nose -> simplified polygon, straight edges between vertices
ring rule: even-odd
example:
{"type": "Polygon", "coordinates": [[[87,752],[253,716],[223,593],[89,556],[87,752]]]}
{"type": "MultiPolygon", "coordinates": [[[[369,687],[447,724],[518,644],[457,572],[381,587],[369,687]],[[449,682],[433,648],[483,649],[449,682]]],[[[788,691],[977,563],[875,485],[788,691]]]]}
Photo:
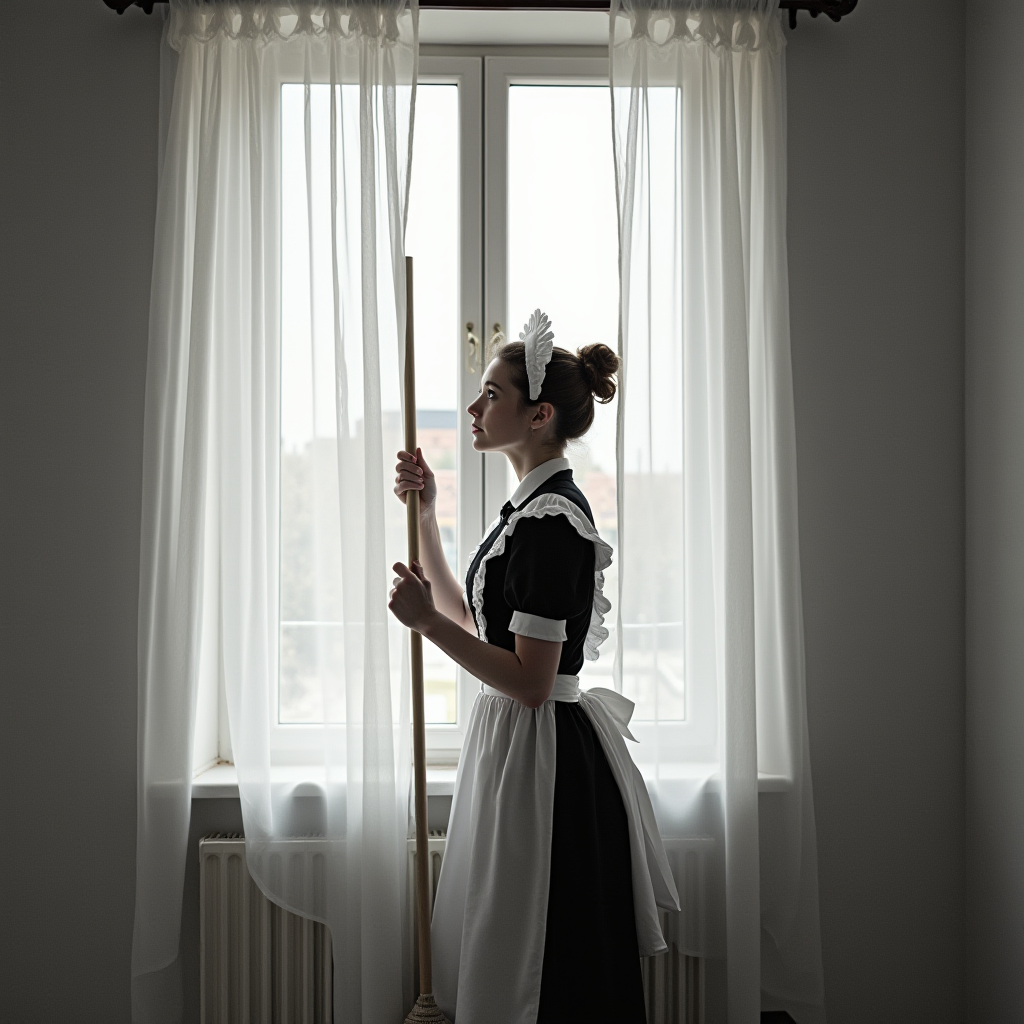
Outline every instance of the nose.
{"type": "Polygon", "coordinates": [[[480,409],[477,407],[481,407],[481,396],[478,396],[476,400],[467,407],[466,412],[472,417],[476,418],[480,409]]]}

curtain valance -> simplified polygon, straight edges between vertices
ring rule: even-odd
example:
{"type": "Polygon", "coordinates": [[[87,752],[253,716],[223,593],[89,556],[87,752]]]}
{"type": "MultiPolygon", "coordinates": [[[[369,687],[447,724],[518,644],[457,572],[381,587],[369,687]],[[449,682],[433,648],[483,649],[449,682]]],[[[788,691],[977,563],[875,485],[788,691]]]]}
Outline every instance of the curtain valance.
{"type": "Polygon", "coordinates": [[[628,45],[640,39],[657,49],[669,48],[678,43],[698,43],[716,50],[753,51],[765,48],[774,53],[786,45],[779,18],[774,17],[778,7],[778,0],[698,0],[680,7],[668,6],[668,0],[612,0],[611,10],[612,46],[628,45]],[[628,19],[628,34],[625,28],[628,19]]]}
{"type": "Polygon", "coordinates": [[[415,17],[417,6],[414,0],[342,0],[336,3],[301,3],[283,2],[271,3],[237,2],[212,3],[207,0],[171,0],[168,42],[177,51],[185,39],[209,41],[219,36],[233,39],[270,40],[287,40],[307,36],[345,39],[356,36],[379,38],[381,45],[412,44],[411,23],[403,24],[402,15],[410,10],[415,17]]]}

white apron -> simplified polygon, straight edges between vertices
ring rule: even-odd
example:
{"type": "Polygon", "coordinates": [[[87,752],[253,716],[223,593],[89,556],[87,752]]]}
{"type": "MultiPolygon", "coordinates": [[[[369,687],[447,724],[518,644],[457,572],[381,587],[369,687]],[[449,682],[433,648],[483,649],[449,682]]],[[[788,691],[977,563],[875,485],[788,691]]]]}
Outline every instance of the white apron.
{"type": "Polygon", "coordinates": [[[535,1024],[539,1005],[548,901],[555,774],[555,701],[579,701],[592,723],[620,791],[628,818],[634,907],[640,956],[650,956],[666,949],[656,908],[679,909],[678,897],[646,787],[624,744],[634,703],[605,687],[580,692],[577,676],[558,675],[550,700],[533,710],[485,685],[474,705],[458,771],[445,854],[436,897],[432,926],[434,994],[442,1010],[455,1024],[535,1024]]]}

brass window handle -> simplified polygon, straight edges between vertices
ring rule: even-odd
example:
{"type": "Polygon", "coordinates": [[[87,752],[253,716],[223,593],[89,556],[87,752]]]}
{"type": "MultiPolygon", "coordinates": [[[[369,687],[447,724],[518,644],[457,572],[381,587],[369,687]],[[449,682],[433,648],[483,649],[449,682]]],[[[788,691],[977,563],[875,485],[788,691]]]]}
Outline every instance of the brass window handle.
{"type": "Polygon", "coordinates": [[[474,327],[473,322],[467,322],[466,325],[467,345],[468,343],[466,368],[469,373],[475,373],[480,372],[481,367],[477,366],[481,353],[481,343],[479,337],[473,333],[474,327]]]}
{"type": "Polygon", "coordinates": [[[507,339],[505,334],[501,328],[500,323],[495,322],[493,326],[493,331],[488,344],[488,360],[493,357],[496,350],[500,345],[504,344],[507,339]]]}

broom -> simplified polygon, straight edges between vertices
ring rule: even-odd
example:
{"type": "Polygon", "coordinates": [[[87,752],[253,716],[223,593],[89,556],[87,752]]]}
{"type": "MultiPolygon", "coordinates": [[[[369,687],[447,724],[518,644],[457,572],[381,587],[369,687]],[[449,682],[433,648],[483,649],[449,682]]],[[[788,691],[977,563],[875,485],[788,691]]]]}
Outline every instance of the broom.
{"type": "MultiPolygon", "coordinates": [[[[420,992],[415,1005],[406,1019],[406,1024],[450,1024],[435,1002],[432,992],[431,917],[429,879],[424,698],[422,635],[412,629],[410,636],[410,650],[414,751],[415,817],[415,878],[420,992]]],[[[406,322],[404,391],[405,403],[405,448],[415,454],[417,445],[413,309],[413,257],[406,257],[406,322]]],[[[419,492],[409,489],[406,502],[409,564],[419,559],[419,492]]]]}

